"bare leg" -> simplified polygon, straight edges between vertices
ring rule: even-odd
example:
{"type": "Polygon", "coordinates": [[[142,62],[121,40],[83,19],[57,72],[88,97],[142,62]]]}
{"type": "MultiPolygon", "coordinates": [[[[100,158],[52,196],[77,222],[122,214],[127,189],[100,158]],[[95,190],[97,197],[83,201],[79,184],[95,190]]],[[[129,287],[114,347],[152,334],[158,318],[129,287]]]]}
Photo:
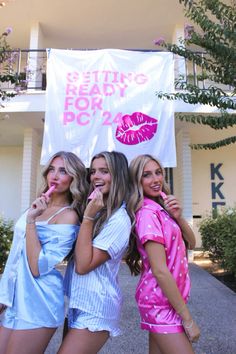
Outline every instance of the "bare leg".
{"type": "Polygon", "coordinates": [[[109,331],[102,331],[92,332],[87,329],[70,329],[63,342],[59,350],[58,354],[96,354],[103,346],[109,337],[109,331]]]}
{"type": "Polygon", "coordinates": [[[149,331],[149,354],[162,354],[162,353],[159,348],[155,340],[149,331]]]}
{"type": "Polygon", "coordinates": [[[48,344],[56,329],[57,328],[38,328],[40,329],[18,330],[12,330],[9,339],[7,349],[5,354],[19,354],[19,352],[22,354],[43,354],[48,344]]]}
{"type": "Polygon", "coordinates": [[[11,329],[6,328],[2,326],[0,328],[0,354],[5,354],[12,331],[11,329]]]}
{"type": "MultiPolygon", "coordinates": [[[[160,353],[163,354],[194,354],[194,352],[192,346],[185,333],[181,333],[165,334],[150,333],[151,340],[151,344],[154,340],[159,351],[155,352],[158,354],[160,353]]],[[[154,351],[150,353],[154,354],[154,351]]],[[[154,346],[151,347],[154,348],[154,346]]]]}

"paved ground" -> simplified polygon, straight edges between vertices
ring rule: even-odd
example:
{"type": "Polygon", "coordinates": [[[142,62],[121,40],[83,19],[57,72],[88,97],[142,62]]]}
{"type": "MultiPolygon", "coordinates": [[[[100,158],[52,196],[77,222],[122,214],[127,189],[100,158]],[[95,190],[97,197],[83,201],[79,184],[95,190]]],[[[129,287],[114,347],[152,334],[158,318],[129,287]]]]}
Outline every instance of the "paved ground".
{"type": "MultiPolygon", "coordinates": [[[[206,272],[194,264],[190,264],[192,284],[191,300],[189,304],[193,315],[201,328],[201,337],[198,343],[194,345],[195,354],[236,354],[236,294],[206,272]]],[[[120,283],[122,287],[124,295],[124,304],[122,318],[122,327],[124,331],[124,335],[109,340],[99,354],[148,354],[147,335],[146,331],[139,330],[139,318],[138,313],[134,299],[134,293],[137,281],[137,277],[131,277],[128,269],[126,265],[122,264],[120,272],[120,283]]],[[[45,354],[56,354],[59,345],[61,340],[61,328],[59,328],[51,341],[45,354]]]]}
{"type": "MultiPolygon", "coordinates": [[[[195,319],[201,328],[201,337],[198,343],[194,345],[195,354],[236,354],[236,294],[212,276],[194,264],[190,264],[192,284],[191,299],[189,305],[195,319]]],[[[109,340],[103,349],[99,354],[148,354],[147,332],[139,329],[139,317],[134,298],[135,289],[138,278],[130,276],[128,268],[122,263],[120,274],[120,283],[122,287],[124,295],[124,304],[122,318],[122,326],[124,333],[122,336],[109,340]]],[[[55,354],[58,343],[60,340],[61,330],[59,330],[48,347],[46,354],[55,354]]]]}

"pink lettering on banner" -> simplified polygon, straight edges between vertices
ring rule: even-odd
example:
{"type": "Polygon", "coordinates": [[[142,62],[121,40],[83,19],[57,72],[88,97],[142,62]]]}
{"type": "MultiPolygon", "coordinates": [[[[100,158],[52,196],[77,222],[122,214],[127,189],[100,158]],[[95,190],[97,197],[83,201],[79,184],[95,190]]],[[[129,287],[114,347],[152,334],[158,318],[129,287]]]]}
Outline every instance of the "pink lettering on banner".
{"type": "Polygon", "coordinates": [[[90,72],[83,72],[82,75],[82,79],[83,77],[82,82],[87,83],[89,83],[91,81],[90,76],[90,72]]]}
{"type": "MultiPolygon", "coordinates": [[[[88,125],[91,121],[92,119],[91,115],[87,112],[80,112],[76,114],[76,113],[70,111],[68,112],[64,112],[63,115],[63,124],[66,125],[70,124],[75,123],[82,126],[88,125]]],[[[120,111],[114,115],[109,111],[104,111],[99,113],[99,118],[101,118],[101,124],[104,125],[109,125],[109,126],[113,124],[119,125],[122,123],[123,115],[120,111]]],[[[92,116],[96,113],[96,111],[92,111],[94,112],[91,112],[92,116]]]]}
{"type": "Polygon", "coordinates": [[[89,104],[90,102],[89,98],[85,97],[78,97],[75,101],[74,105],[76,109],[81,110],[87,110],[89,108],[89,104]]]}
{"type": "Polygon", "coordinates": [[[103,71],[104,77],[104,82],[109,82],[110,80],[109,81],[110,75],[113,73],[110,71],[103,71]]]}
{"type": "Polygon", "coordinates": [[[97,84],[94,84],[91,89],[89,93],[90,96],[95,95],[101,95],[99,87],[97,84]]]}
{"type": "Polygon", "coordinates": [[[87,95],[88,95],[89,85],[87,84],[83,84],[79,86],[79,92],[78,92],[80,96],[87,95]]]}
{"type": "Polygon", "coordinates": [[[68,110],[69,108],[69,106],[73,105],[73,102],[74,98],[70,96],[68,97],[69,96],[65,97],[65,99],[64,110],[68,110]]]}
{"type": "MultiPolygon", "coordinates": [[[[76,71],[67,73],[66,77],[67,83],[65,89],[64,111],[63,122],[64,125],[73,124],[77,124],[81,126],[86,126],[94,119],[101,119],[101,125],[110,125],[114,124],[118,125],[117,136],[116,135],[117,140],[125,144],[136,144],[137,136],[136,132],[126,131],[125,135],[122,130],[127,123],[127,115],[124,116],[121,112],[111,112],[103,109],[107,108],[103,106],[103,99],[114,96],[114,101],[125,97],[130,86],[135,88],[140,85],[145,85],[149,79],[144,73],[127,72],[127,73],[109,70],[95,71],[76,72],[76,71]],[[124,117],[126,117],[125,124],[124,123],[124,117]]],[[[155,134],[154,130],[155,124],[152,123],[152,130],[150,125],[146,125],[145,129],[139,129],[139,139],[141,139],[141,132],[146,131],[146,137],[150,138],[151,134],[155,134]]],[[[139,112],[134,114],[130,117],[133,121],[139,117],[145,117],[139,112]]],[[[132,130],[136,129],[133,124],[132,130]]]]}
{"type": "Polygon", "coordinates": [[[70,95],[77,96],[77,95],[81,96],[88,95],[89,85],[87,84],[85,84],[78,86],[70,84],[67,84],[66,87],[66,95],[70,95]]]}
{"type": "Polygon", "coordinates": [[[123,83],[121,87],[121,84],[117,84],[118,89],[119,87],[120,93],[120,97],[124,97],[125,95],[125,91],[128,87],[128,85],[124,84],[123,83]]]}
{"type": "Polygon", "coordinates": [[[68,123],[69,123],[73,122],[75,118],[75,114],[72,112],[64,112],[63,120],[63,124],[66,125],[68,123]]]}
{"type": "Polygon", "coordinates": [[[77,86],[73,84],[67,84],[66,87],[66,95],[69,96],[104,96],[111,96],[117,93],[120,97],[125,97],[125,92],[129,85],[125,84],[119,83],[117,84],[104,84],[100,86],[98,84],[94,84],[90,87],[88,84],[84,84],[77,86]]]}
{"type": "Polygon", "coordinates": [[[78,81],[79,75],[77,72],[69,72],[71,73],[67,73],[67,81],[73,83],[71,82],[75,82],[78,81]]]}
{"type": "Polygon", "coordinates": [[[113,72],[113,76],[112,83],[118,83],[119,81],[119,72],[113,72]]]}
{"type": "Polygon", "coordinates": [[[79,97],[75,96],[77,97],[66,96],[65,99],[64,110],[66,111],[70,109],[75,108],[78,110],[84,111],[85,110],[89,108],[92,110],[97,110],[95,109],[102,110],[102,105],[103,99],[100,97],[90,97],[88,98],[83,96],[79,97]]]}
{"type": "Polygon", "coordinates": [[[64,112],[63,120],[63,124],[66,125],[69,123],[71,123],[76,120],[77,124],[83,126],[89,124],[90,120],[87,118],[90,117],[89,113],[85,112],[81,112],[78,114],[77,115],[73,112],[64,112]]]}
{"type": "Polygon", "coordinates": [[[83,125],[85,125],[89,124],[90,120],[88,119],[83,120],[85,116],[86,117],[90,117],[90,115],[86,112],[82,112],[78,114],[76,118],[77,120],[77,124],[85,126],[83,125]]]}
{"type": "Polygon", "coordinates": [[[99,82],[99,71],[94,71],[91,73],[95,76],[94,77],[93,81],[98,82],[99,82]]]}
{"type": "Polygon", "coordinates": [[[117,83],[124,83],[128,84],[135,83],[138,85],[142,85],[148,82],[148,78],[144,73],[126,72],[128,73],[113,71],[105,70],[101,71],[97,70],[98,71],[77,72],[71,72],[67,73],[66,78],[68,83],[76,83],[87,84],[92,83],[90,84],[98,83],[102,84],[103,83],[112,83],[110,84],[117,83]]]}
{"type": "Polygon", "coordinates": [[[98,97],[92,97],[91,100],[91,108],[92,110],[96,110],[97,109],[102,110],[102,102],[103,102],[102,98],[98,97]]]}
{"type": "Polygon", "coordinates": [[[102,124],[103,125],[109,125],[116,124],[120,124],[122,119],[122,113],[120,112],[115,115],[115,117],[112,116],[111,112],[107,111],[106,111],[104,112],[103,112],[102,116],[105,118],[102,124]]]}
{"type": "Polygon", "coordinates": [[[148,77],[146,75],[142,74],[138,74],[137,76],[136,74],[135,80],[136,84],[143,84],[147,83],[148,79],[148,77]]]}
{"type": "Polygon", "coordinates": [[[110,84],[104,84],[103,87],[103,91],[105,96],[112,96],[115,92],[115,90],[114,85],[110,84]]]}

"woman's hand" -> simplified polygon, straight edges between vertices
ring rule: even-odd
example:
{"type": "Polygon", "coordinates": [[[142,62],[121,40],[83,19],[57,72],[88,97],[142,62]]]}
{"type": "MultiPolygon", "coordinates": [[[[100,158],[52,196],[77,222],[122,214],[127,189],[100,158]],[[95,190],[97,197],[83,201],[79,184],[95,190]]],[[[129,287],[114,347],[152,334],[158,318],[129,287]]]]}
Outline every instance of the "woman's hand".
{"type": "Polygon", "coordinates": [[[0,303],[0,314],[4,312],[4,310],[8,307],[5,305],[0,303]]]}
{"type": "Polygon", "coordinates": [[[46,210],[48,205],[48,201],[46,197],[43,194],[42,196],[36,199],[32,204],[28,212],[27,217],[27,221],[28,223],[32,223],[36,221],[34,220],[39,216],[46,210]]]}
{"type": "Polygon", "coordinates": [[[175,197],[176,196],[171,195],[167,195],[167,197],[164,204],[166,209],[171,216],[177,220],[182,216],[182,208],[179,202],[175,197]]]}
{"type": "Polygon", "coordinates": [[[185,219],[182,216],[182,208],[178,200],[172,195],[168,195],[166,200],[165,201],[165,207],[168,212],[176,221],[180,227],[182,232],[183,237],[186,242],[187,248],[192,249],[194,249],[196,244],[196,239],[194,233],[192,229],[185,219]]]}
{"type": "Polygon", "coordinates": [[[84,215],[89,217],[91,218],[95,218],[96,214],[104,207],[103,195],[101,191],[97,188],[94,192],[94,196],[92,200],[89,202],[84,212],[84,215]]]}
{"type": "Polygon", "coordinates": [[[200,330],[198,326],[194,320],[191,320],[187,321],[183,321],[183,326],[186,334],[189,340],[189,341],[194,343],[197,342],[200,336],[200,330]]]}

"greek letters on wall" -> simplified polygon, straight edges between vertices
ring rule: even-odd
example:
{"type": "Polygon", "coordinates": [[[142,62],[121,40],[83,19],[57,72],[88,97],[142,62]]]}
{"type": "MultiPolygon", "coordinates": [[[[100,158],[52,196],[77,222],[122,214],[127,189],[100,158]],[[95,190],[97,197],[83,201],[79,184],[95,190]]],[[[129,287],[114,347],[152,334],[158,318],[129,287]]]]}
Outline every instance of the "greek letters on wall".
{"type": "Polygon", "coordinates": [[[217,163],[219,164],[212,163],[210,164],[211,182],[211,194],[212,204],[212,208],[215,209],[219,206],[223,206],[226,204],[225,201],[225,197],[223,193],[224,180],[223,173],[222,169],[223,163],[217,163]]]}

